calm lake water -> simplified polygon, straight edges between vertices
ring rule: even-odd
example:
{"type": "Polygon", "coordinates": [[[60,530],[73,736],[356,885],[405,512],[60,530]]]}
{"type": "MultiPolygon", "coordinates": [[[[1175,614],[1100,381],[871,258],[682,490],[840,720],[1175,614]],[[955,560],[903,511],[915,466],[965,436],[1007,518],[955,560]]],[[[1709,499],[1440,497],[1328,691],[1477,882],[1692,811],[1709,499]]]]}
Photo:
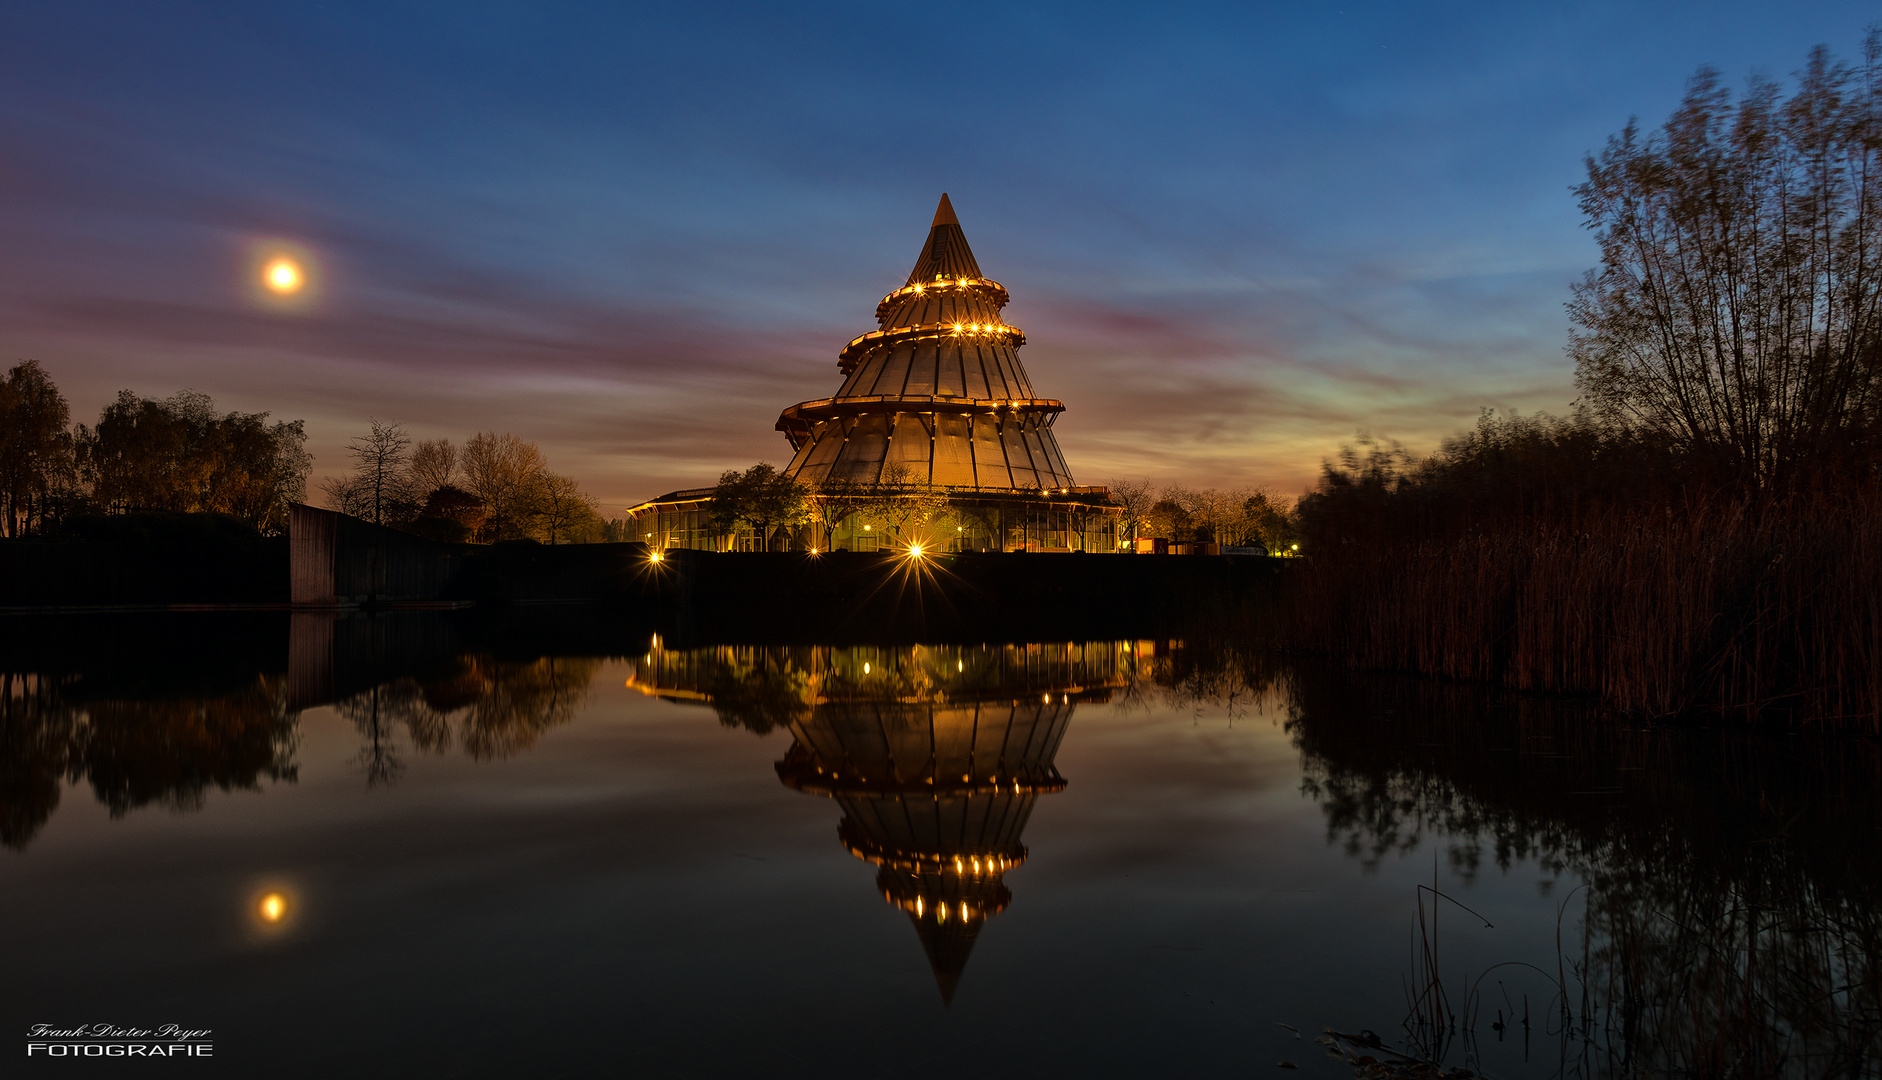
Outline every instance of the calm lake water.
{"type": "Polygon", "coordinates": [[[0,954],[7,958],[0,1004],[18,1056],[32,1023],[209,1029],[212,1061],[31,1061],[35,1073],[150,1071],[258,1075],[1173,1076],[1354,1075],[1314,1038],[1330,1026],[1496,1077],[1631,1074],[1742,1058],[1798,1075],[1877,1075],[1882,1017],[1882,840],[1876,744],[1611,726],[1575,706],[1424,682],[1355,676],[1227,648],[1164,640],[902,645],[680,646],[590,614],[581,628],[542,611],[518,617],[425,614],[375,620],[201,615],[11,623],[0,745],[0,954]]]}

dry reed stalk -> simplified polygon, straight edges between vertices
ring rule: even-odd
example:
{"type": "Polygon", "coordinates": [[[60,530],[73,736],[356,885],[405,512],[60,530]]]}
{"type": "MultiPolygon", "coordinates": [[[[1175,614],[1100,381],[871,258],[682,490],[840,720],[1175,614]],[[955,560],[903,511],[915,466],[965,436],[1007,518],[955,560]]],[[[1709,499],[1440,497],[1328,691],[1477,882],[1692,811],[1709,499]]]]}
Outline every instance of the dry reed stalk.
{"type": "Polygon", "coordinates": [[[1864,490],[1854,495],[1808,494],[1778,501],[1711,498],[1679,509],[1603,509],[1566,522],[1540,521],[1440,538],[1409,536],[1356,551],[1319,556],[1295,584],[1286,616],[1291,643],[1359,666],[1494,683],[1521,690],[1595,696],[1628,715],[1651,717],[1704,711],[1750,723],[1780,722],[1847,732],[1882,734],[1882,495],[1864,490]]]}

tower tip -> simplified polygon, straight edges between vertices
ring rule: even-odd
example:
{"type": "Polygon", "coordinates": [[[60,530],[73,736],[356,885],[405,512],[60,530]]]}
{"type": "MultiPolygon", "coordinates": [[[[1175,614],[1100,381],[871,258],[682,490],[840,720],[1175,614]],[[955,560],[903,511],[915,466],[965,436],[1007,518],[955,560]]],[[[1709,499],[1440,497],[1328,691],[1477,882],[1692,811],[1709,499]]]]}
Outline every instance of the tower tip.
{"type": "Polygon", "coordinates": [[[947,194],[943,193],[940,199],[936,213],[931,227],[938,227],[944,225],[960,225],[947,194]]]}
{"type": "Polygon", "coordinates": [[[944,1007],[951,1009],[951,1004],[961,977],[961,972],[942,972],[938,970],[933,973],[944,1003],[944,1007]]]}

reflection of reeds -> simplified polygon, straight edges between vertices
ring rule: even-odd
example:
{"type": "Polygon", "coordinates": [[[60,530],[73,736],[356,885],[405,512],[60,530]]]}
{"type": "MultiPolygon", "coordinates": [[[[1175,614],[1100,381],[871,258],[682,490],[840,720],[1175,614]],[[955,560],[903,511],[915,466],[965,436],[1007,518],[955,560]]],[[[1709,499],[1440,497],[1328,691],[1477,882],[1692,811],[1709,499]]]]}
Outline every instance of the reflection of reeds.
{"type": "MultiPolygon", "coordinates": [[[[1592,878],[1580,944],[1557,941],[1558,963],[1545,1013],[1564,1073],[1583,1076],[1669,1075],[1687,1077],[1882,1076],[1882,987],[1877,983],[1882,944],[1875,907],[1819,895],[1806,883],[1778,882],[1764,872],[1739,882],[1681,880],[1643,889],[1641,879],[1677,869],[1661,866],[1618,882],[1611,866],[1572,859],[1569,867],[1592,878]]],[[[1407,985],[1407,1057],[1438,1064],[1459,1051],[1474,1064],[1491,968],[1454,987],[1438,974],[1438,926],[1421,887],[1417,907],[1417,939],[1407,985]]],[[[1496,1010],[1497,1033],[1517,1018],[1496,1010]]]]}
{"type": "Polygon", "coordinates": [[[1852,494],[1801,496],[1779,501],[1716,497],[1680,507],[1636,506],[1589,510],[1575,517],[1523,519],[1500,527],[1415,528],[1319,555],[1309,569],[1294,577],[1287,610],[1291,643],[1360,666],[1491,682],[1515,689],[1592,695],[1632,715],[1661,716],[1685,710],[1705,710],[1753,721],[1785,720],[1824,729],[1882,733],[1882,493],[1866,489],[1852,494]]]}
{"type": "MultiPolygon", "coordinates": [[[[1357,681],[1311,668],[1296,674],[1292,730],[1303,753],[1306,789],[1325,809],[1330,838],[1364,860],[1430,840],[1447,845],[1453,869],[1468,876],[1490,855],[1505,868],[1523,857],[1587,884],[1581,939],[1557,943],[1556,1002],[1538,1012],[1568,1071],[1579,1075],[1778,1076],[1874,1076],[1882,1072],[1882,762],[1875,743],[1844,738],[1768,737],[1634,728],[1604,723],[1572,704],[1531,699],[1494,703],[1464,687],[1404,679],[1357,681]]],[[[1464,988],[1428,994],[1408,1024],[1419,1048],[1442,1054],[1451,1016],[1463,1032],[1481,1023],[1480,978],[1464,988]]],[[[1435,977],[1436,931],[1412,963],[1413,984],[1426,989],[1435,977]]]]}
{"type": "Polygon", "coordinates": [[[1592,997],[1605,1007],[1608,1030],[1604,1050],[1653,1062],[1684,1075],[1875,1075],[1882,1066],[1882,917],[1872,900],[1827,894],[1779,860],[1754,851],[1738,875],[1697,888],[1674,888],[1604,867],[1593,867],[1587,936],[1594,942],[1586,974],[1592,997]]]}

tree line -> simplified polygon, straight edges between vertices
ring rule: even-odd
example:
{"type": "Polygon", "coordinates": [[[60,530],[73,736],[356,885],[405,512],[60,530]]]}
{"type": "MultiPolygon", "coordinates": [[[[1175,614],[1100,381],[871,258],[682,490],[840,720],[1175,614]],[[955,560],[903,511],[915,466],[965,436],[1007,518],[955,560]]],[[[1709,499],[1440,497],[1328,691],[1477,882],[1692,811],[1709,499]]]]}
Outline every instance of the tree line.
{"type": "Polygon", "coordinates": [[[17,363],[0,382],[0,532],[10,538],[57,532],[68,520],[88,515],[148,511],[227,514],[266,534],[285,531],[289,507],[302,499],[311,465],[302,421],[270,421],[268,413],[217,412],[209,395],[186,390],[165,399],[144,398],[127,389],[102,411],[96,425],[71,424],[69,405],[50,377],[35,360],[17,363]]]}
{"type": "MultiPolygon", "coordinates": [[[[305,500],[312,465],[303,421],[272,421],[269,413],[218,412],[210,395],[186,389],[161,400],[122,390],[92,425],[72,424],[68,402],[38,361],[17,362],[0,381],[0,536],[57,535],[87,516],[151,512],[227,515],[266,535],[285,533],[291,505],[305,500]]],[[[560,543],[622,539],[624,524],[601,520],[596,503],[572,478],[551,471],[540,448],[513,435],[479,432],[459,448],[446,439],[415,442],[400,424],[372,420],[366,433],[348,443],[353,469],[319,483],[330,507],[370,520],[451,542],[523,539],[560,543]]]]}
{"type": "Polygon", "coordinates": [[[524,539],[553,544],[622,540],[624,523],[601,519],[596,500],[582,491],[575,480],[552,471],[538,446],[507,433],[478,432],[459,447],[446,438],[415,441],[401,424],[370,419],[367,431],[347,444],[354,467],[345,475],[324,478],[318,485],[332,509],[445,542],[493,542],[524,539]]]}
{"type": "Polygon", "coordinates": [[[1209,543],[1239,547],[1257,547],[1274,556],[1290,555],[1297,550],[1298,542],[1292,508],[1293,500],[1265,487],[1192,489],[1177,484],[1157,486],[1147,479],[1114,478],[1109,483],[1111,501],[1122,509],[1119,524],[1119,541],[1155,538],[1185,543],[1209,543]]]}

